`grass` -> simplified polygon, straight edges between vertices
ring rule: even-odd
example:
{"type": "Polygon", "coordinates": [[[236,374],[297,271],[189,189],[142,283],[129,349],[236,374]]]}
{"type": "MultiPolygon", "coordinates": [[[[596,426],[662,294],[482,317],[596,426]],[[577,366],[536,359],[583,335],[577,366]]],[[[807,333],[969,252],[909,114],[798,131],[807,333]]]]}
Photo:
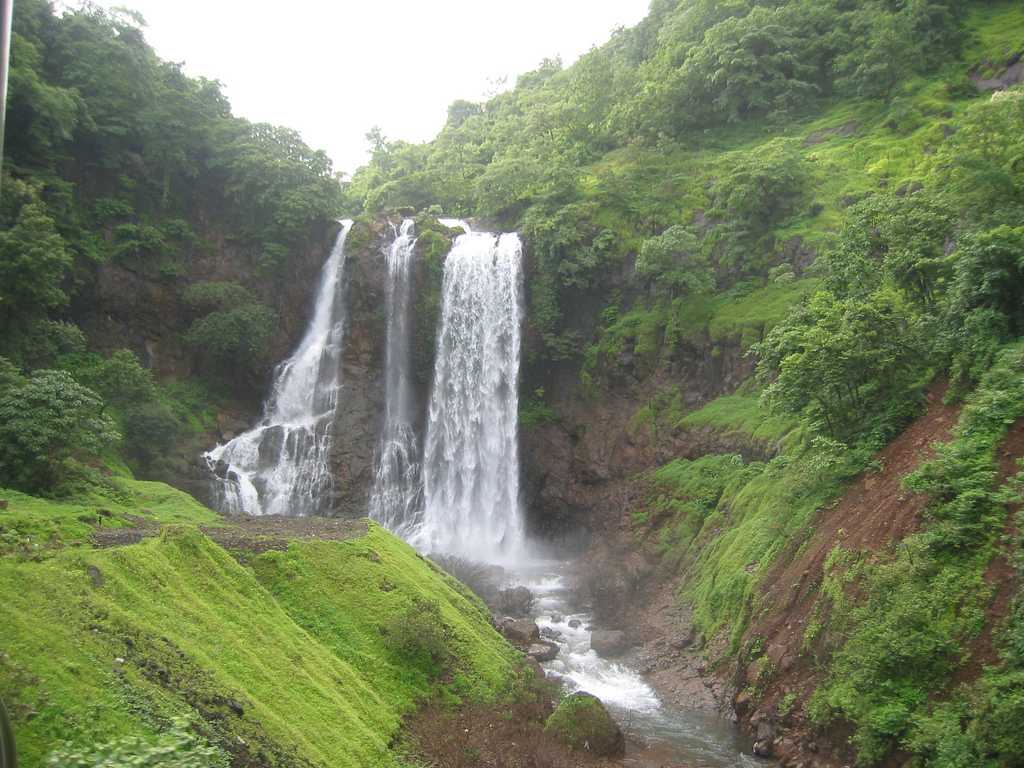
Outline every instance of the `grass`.
{"type": "Polygon", "coordinates": [[[96,527],[125,527],[134,523],[134,517],[160,524],[195,524],[218,525],[222,519],[187,494],[162,483],[135,480],[128,477],[113,476],[107,479],[105,487],[94,487],[88,492],[69,500],[37,498],[17,491],[0,488],[0,498],[8,501],[8,509],[0,511],[0,554],[31,558],[45,557],[64,547],[85,545],[96,527]]]}
{"type": "MultiPolygon", "coordinates": [[[[406,712],[437,688],[439,668],[414,664],[389,645],[380,628],[419,598],[437,603],[451,657],[444,665],[449,700],[494,700],[503,692],[517,664],[517,654],[495,633],[480,603],[400,540],[373,525],[364,537],[340,542],[294,542],[287,551],[250,556],[246,567],[193,527],[207,517],[164,485],[149,482],[135,488],[161,520],[189,520],[137,545],[101,550],[67,547],[42,560],[0,559],[0,617],[4,652],[0,659],[0,686],[13,713],[23,763],[34,766],[63,739],[86,745],[129,734],[153,735],[179,714],[198,718],[204,735],[233,753],[244,751],[260,765],[384,766],[398,764],[389,746],[406,712]]],[[[86,531],[64,519],[89,505],[57,504],[10,495],[17,515],[46,515],[72,541],[86,531]]]]}
{"type": "Polygon", "coordinates": [[[791,307],[815,289],[820,284],[817,279],[810,278],[802,280],[769,283],[737,298],[725,298],[717,307],[708,324],[708,333],[714,342],[737,340],[744,349],[761,340],[768,331],[786,317],[791,307]]]}
{"type": "Polygon", "coordinates": [[[758,394],[738,393],[716,398],[698,410],[688,413],[679,420],[678,425],[685,428],[710,427],[731,436],[741,436],[757,443],[779,446],[789,445],[799,438],[799,421],[791,416],[769,414],[760,404],[758,394]]]}

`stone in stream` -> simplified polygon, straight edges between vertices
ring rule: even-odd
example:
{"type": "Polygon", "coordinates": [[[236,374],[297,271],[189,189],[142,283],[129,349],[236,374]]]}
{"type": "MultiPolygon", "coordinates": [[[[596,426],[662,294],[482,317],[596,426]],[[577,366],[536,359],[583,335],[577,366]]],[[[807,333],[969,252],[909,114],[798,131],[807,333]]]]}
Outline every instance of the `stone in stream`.
{"type": "Polygon", "coordinates": [[[550,661],[556,658],[559,652],[559,647],[557,643],[542,640],[538,642],[530,644],[526,652],[528,656],[534,659],[538,662],[543,662],[550,661]]]}
{"type": "Polygon", "coordinates": [[[544,730],[572,749],[580,751],[587,751],[598,757],[619,757],[625,754],[625,740],[621,729],[598,698],[588,693],[578,692],[565,697],[548,719],[544,730]]]}
{"type": "Polygon", "coordinates": [[[556,612],[552,614],[550,619],[552,623],[562,623],[563,619],[564,618],[562,614],[556,612]]]}
{"type": "Polygon", "coordinates": [[[498,630],[512,643],[518,646],[525,647],[538,640],[540,636],[537,624],[529,619],[518,619],[510,617],[505,617],[498,622],[498,630]]]}
{"type": "Polygon", "coordinates": [[[562,632],[549,627],[542,627],[540,630],[540,637],[550,640],[557,640],[562,637],[562,632]]]}
{"type": "Polygon", "coordinates": [[[568,627],[575,629],[581,627],[581,621],[578,619],[570,619],[568,623],[568,627]]]}
{"type": "Polygon", "coordinates": [[[594,630],[591,635],[591,648],[601,656],[610,657],[621,655],[628,648],[628,640],[625,632],[618,630],[594,630]]]}

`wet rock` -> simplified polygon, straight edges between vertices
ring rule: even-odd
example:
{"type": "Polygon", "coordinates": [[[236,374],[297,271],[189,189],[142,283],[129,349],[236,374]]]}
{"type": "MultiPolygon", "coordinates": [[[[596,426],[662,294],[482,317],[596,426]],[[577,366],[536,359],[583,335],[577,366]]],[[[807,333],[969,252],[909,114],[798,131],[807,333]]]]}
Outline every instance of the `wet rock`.
{"type": "Polygon", "coordinates": [[[581,627],[581,621],[577,619],[571,619],[568,623],[568,627],[575,629],[581,627]]]}
{"type": "Polygon", "coordinates": [[[607,657],[612,657],[620,655],[627,649],[629,643],[625,632],[618,630],[594,630],[591,635],[591,648],[600,655],[607,657]]]}
{"type": "Polygon", "coordinates": [[[772,756],[772,742],[763,740],[754,741],[753,748],[753,753],[758,756],[767,758],[772,756]]]}
{"type": "Polygon", "coordinates": [[[530,644],[526,652],[528,656],[534,659],[538,662],[543,662],[550,661],[556,658],[559,652],[559,648],[558,644],[550,641],[543,640],[538,642],[530,644]]]}
{"type": "Polygon", "coordinates": [[[542,627],[540,630],[540,636],[545,639],[554,640],[561,638],[563,633],[559,631],[549,627],[542,627]]]}
{"type": "Polygon", "coordinates": [[[589,752],[598,757],[619,757],[625,754],[625,740],[622,731],[598,698],[586,693],[578,692],[565,697],[548,719],[544,730],[572,749],[589,752]]]}
{"type": "Polygon", "coordinates": [[[496,601],[496,607],[499,613],[514,617],[523,617],[529,614],[530,609],[534,601],[534,596],[528,588],[521,586],[501,590],[498,594],[496,601]]]}
{"type": "Polygon", "coordinates": [[[552,623],[562,623],[564,619],[562,614],[556,612],[552,614],[550,619],[552,623]]]}
{"type": "Polygon", "coordinates": [[[528,619],[518,619],[510,617],[505,617],[498,622],[498,630],[513,644],[524,647],[540,639],[539,629],[536,623],[528,619]]]}

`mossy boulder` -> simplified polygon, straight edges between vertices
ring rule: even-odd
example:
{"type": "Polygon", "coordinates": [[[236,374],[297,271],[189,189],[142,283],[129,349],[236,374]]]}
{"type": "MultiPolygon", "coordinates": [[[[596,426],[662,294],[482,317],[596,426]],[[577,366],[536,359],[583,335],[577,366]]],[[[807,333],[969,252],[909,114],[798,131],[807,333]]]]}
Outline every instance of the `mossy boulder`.
{"type": "Polygon", "coordinates": [[[595,755],[603,757],[613,757],[622,756],[625,751],[625,740],[621,729],[598,698],[588,693],[578,692],[566,697],[549,717],[545,725],[545,731],[555,737],[574,750],[588,751],[595,755]]]}

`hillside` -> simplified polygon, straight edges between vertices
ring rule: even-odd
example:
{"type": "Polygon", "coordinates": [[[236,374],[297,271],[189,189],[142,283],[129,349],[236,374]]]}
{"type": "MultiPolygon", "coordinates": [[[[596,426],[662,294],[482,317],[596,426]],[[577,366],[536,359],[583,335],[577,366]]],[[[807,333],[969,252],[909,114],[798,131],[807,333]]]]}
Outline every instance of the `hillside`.
{"type": "Polygon", "coordinates": [[[389,765],[400,719],[430,694],[498,705],[515,663],[475,599],[382,529],[341,521],[325,541],[237,526],[154,478],[203,496],[211,481],[198,453],[254,424],[275,363],[295,344],[308,313],[309,296],[343,213],[355,219],[348,242],[348,340],[342,367],[347,397],[332,426],[332,515],[362,517],[370,491],[385,394],[387,265],[381,255],[402,216],[415,219],[410,388],[421,441],[437,351],[444,261],[456,234],[437,218],[460,215],[489,230],[520,232],[525,248],[523,351],[518,393],[522,507],[530,533],[580,554],[579,592],[602,628],[627,630],[662,697],[735,714],[759,751],[790,765],[1018,766],[1024,764],[1024,598],[1020,508],[1024,484],[1024,10],[1016,0],[653,0],[648,16],[568,66],[551,59],[484,103],[454,102],[438,137],[418,145],[370,133],[372,160],[345,182],[295,132],[234,118],[218,87],[157,58],[132,15],[90,8],[57,16],[43,0],[25,0],[16,11],[8,143],[0,208],[0,484],[10,507],[0,511],[0,622],[14,629],[0,670],[28,739],[29,762],[42,758],[57,735],[83,742],[153,732],[179,714],[200,716],[199,735],[239,765],[389,765]],[[429,658],[398,658],[378,628],[403,618],[417,596],[437,604],[458,664],[438,681],[429,658]]]}
{"type": "Polygon", "coordinates": [[[491,628],[489,614],[476,597],[387,532],[365,523],[348,523],[332,533],[283,523],[271,531],[226,523],[181,493],[162,485],[125,481],[120,501],[91,499],[82,503],[45,503],[19,494],[1,493],[9,505],[0,519],[8,552],[0,563],[4,651],[0,661],[0,688],[14,720],[22,764],[39,765],[66,740],[84,751],[133,735],[149,740],[182,717],[220,756],[212,764],[276,766],[311,765],[354,766],[405,764],[394,748],[402,718],[419,703],[443,690],[449,701],[492,703],[511,695],[518,665],[515,652],[491,628]],[[123,533],[146,523],[144,541],[123,533]]]}

